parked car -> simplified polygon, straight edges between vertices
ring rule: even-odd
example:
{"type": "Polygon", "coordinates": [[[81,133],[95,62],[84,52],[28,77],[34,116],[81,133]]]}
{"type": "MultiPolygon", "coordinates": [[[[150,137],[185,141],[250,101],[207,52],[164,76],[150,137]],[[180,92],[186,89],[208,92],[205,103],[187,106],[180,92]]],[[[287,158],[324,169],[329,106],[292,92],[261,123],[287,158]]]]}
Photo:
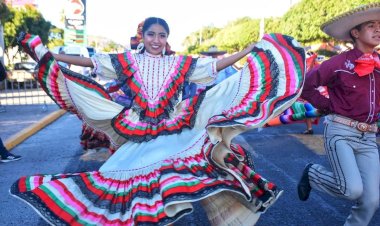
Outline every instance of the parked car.
{"type": "Polygon", "coordinates": [[[17,62],[19,63],[15,63],[12,70],[8,73],[7,80],[10,82],[33,82],[35,81],[36,73],[35,66],[36,68],[37,63],[33,62],[17,62]]]}

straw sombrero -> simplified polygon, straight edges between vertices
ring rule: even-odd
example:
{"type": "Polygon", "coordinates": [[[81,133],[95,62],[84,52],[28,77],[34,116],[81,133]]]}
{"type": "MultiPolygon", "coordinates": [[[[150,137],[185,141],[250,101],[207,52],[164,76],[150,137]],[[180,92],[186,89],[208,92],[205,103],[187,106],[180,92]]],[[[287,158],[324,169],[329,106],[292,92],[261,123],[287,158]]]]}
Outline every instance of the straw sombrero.
{"type": "Polygon", "coordinates": [[[226,51],[219,51],[217,47],[216,46],[212,46],[207,50],[209,51],[204,51],[199,53],[206,56],[221,55],[222,55],[226,53],[226,51]]]}
{"type": "Polygon", "coordinates": [[[321,30],[330,36],[337,39],[342,40],[351,40],[350,34],[350,30],[356,26],[365,22],[375,20],[380,20],[380,3],[373,3],[367,5],[361,6],[349,11],[335,17],[325,23],[321,25],[321,30]]]}

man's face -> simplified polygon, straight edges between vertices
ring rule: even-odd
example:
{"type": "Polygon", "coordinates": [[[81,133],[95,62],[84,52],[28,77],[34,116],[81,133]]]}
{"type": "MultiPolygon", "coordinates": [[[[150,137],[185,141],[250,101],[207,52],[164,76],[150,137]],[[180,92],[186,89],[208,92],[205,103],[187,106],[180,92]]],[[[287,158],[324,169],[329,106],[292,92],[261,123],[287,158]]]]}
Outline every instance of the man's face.
{"type": "Polygon", "coordinates": [[[359,45],[363,46],[364,48],[368,48],[373,49],[380,44],[380,20],[376,20],[372,21],[369,21],[364,23],[360,25],[360,29],[354,29],[352,30],[352,34],[355,38],[356,40],[356,44],[359,45]]]}

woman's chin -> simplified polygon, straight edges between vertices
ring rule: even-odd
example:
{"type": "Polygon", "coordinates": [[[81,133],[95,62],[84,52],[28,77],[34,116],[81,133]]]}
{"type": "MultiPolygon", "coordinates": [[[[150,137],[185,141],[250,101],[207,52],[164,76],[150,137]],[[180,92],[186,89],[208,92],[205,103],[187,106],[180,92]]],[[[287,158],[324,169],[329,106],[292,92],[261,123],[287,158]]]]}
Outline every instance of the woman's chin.
{"type": "Polygon", "coordinates": [[[157,56],[157,55],[161,55],[162,54],[162,50],[147,50],[147,51],[149,54],[157,56]]]}

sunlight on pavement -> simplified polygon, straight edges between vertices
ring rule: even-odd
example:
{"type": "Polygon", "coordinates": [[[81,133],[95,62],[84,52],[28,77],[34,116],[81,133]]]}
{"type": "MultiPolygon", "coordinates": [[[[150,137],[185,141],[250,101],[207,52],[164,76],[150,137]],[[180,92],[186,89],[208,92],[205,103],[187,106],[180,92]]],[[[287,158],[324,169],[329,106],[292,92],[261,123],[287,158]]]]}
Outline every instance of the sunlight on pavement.
{"type": "Polygon", "coordinates": [[[295,134],[289,134],[289,135],[298,139],[298,141],[299,141],[315,153],[319,155],[325,155],[325,152],[323,140],[323,136],[321,135],[315,135],[309,136],[311,135],[295,134]]]}

